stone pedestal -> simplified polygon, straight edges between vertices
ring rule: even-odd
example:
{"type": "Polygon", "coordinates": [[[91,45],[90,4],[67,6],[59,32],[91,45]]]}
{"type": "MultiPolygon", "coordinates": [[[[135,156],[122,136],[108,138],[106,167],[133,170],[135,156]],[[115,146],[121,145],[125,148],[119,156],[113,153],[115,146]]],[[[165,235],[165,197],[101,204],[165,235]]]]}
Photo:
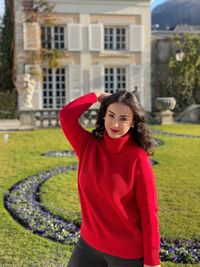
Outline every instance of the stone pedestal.
{"type": "Polygon", "coordinates": [[[170,124],[174,123],[173,114],[173,112],[169,110],[164,110],[166,111],[159,112],[157,116],[158,119],[161,124],[166,124],[164,125],[169,124],[170,124]]]}
{"type": "Polygon", "coordinates": [[[176,102],[175,98],[171,97],[160,97],[156,99],[156,103],[155,103],[158,110],[161,110],[157,113],[156,117],[157,121],[162,124],[172,124],[174,121],[173,116],[173,112],[170,110],[173,110],[175,108],[176,102]]]}
{"type": "Polygon", "coordinates": [[[32,111],[33,110],[20,110],[20,125],[19,130],[31,130],[35,129],[34,122],[34,115],[32,111]]]}

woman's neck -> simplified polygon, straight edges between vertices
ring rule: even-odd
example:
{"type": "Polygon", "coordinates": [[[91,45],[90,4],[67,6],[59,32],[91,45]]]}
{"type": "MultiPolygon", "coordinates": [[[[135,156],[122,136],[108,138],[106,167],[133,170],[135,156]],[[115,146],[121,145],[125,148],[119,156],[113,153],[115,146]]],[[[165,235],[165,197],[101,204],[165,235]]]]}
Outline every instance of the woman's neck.
{"type": "Polygon", "coordinates": [[[105,130],[103,136],[103,140],[105,144],[106,149],[111,153],[118,153],[123,151],[132,143],[133,145],[134,141],[133,143],[131,136],[131,133],[129,132],[123,136],[122,136],[118,138],[111,138],[105,130]]]}

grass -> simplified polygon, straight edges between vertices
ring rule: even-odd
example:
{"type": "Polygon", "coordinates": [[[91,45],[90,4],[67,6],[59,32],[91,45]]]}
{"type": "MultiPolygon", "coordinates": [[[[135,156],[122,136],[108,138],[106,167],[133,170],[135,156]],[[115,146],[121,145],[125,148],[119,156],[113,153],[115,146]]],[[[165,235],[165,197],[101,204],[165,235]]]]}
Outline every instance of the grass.
{"type": "MultiPolygon", "coordinates": [[[[72,246],[65,246],[38,236],[25,229],[14,220],[4,208],[3,198],[8,189],[17,182],[26,177],[44,170],[51,169],[57,166],[63,166],[76,162],[76,157],[66,158],[51,158],[39,156],[40,154],[51,150],[64,150],[71,149],[60,129],[41,130],[9,133],[9,139],[8,143],[2,142],[4,133],[0,133],[0,157],[1,161],[0,176],[0,266],[4,267],[11,266],[19,267],[40,266],[45,266],[60,267],[65,266],[72,251],[72,246]]],[[[161,136],[155,136],[164,140],[166,145],[156,148],[154,158],[160,163],[154,166],[154,170],[156,177],[159,205],[159,211],[160,231],[162,237],[179,238],[200,238],[199,227],[200,229],[200,192],[199,155],[200,139],[190,139],[177,137],[161,136]]],[[[76,219],[76,214],[80,209],[77,191],[77,179],[75,171],[71,171],[67,174],[62,174],[54,177],[45,182],[41,188],[40,197],[43,204],[50,210],[56,214],[59,214],[68,219],[71,215],[76,219]]],[[[187,134],[200,135],[200,125],[171,125],[169,126],[153,126],[165,131],[187,134]]],[[[168,263],[162,263],[162,267],[172,267],[176,266],[181,267],[190,266],[200,267],[200,264],[188,265],[168,263]]]]}
{"type": "Polygon", "coordinates": [[[40,194],[40,199],[42,204],[49,210],[53,213],[59,215],[60,215],[67,220],[72,220],[79,225],[80,225],[81,222],[80,217],[80,207],[78,195],[77,182],[76,184],[77,178],[77,172],[75,171],[70,171],[66,174],[62,174],[54,177],[45,182],[45,184],[41,187],[40,194]]]}
{"type": "Polygon", "coordinates": [[[152,128],[157,129],[168,132],[173,133],[182,134],[186,134],[196,136],[200,136],[200,125],[198,124],[192,124],[186,123],[188,124],[184,124],[174,123],[176,124],[164,125],[156,125],[152,126],[152,128]]]}
{"type": "Polygon", "coordinates": [[[186,239],[195,238],[200,239],[199,225],[200,211],[199,209],[200,191],[199,157],[199,152],[200,140],[196,139],[196,140],[187,139],[183,138],[167,137],[162,136],[161,138],[165,141],[165,146],[157,148],[155,157],[160,163],[154,167],[154,171],[157,178],[158,195],[160,212],[159,216],[161,231],[161,236],[165,237],[188,238],[186,239]]]}

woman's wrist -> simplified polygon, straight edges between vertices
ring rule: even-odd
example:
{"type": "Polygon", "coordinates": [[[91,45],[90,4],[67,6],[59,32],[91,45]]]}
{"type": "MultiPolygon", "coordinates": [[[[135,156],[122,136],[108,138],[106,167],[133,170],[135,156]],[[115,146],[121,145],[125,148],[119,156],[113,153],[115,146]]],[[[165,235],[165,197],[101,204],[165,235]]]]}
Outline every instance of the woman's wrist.
{"type": "Polygon", "coordinates": [[[99,103],[102,103],[105,98],[111,95],[110,93],[106,93],[101,91],[97,91],[93,92],[96,94],[97,99],[99,103]]]}
{"type": "Polygon", "coordinates": [[[97,100],[100,95],[102,93],[98,91],[94,91],[96,92],[92,92],[96,95],[97,98],[97,100]]]}

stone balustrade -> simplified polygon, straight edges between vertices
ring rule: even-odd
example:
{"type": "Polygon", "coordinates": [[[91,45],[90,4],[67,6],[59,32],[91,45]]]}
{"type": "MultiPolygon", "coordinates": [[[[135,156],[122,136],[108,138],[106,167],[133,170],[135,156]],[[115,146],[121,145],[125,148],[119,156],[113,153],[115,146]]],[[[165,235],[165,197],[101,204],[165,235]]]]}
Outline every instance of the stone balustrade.
{"type": "Polygon", "coordinates": [[[81,124],[85,127],[94,127],[96,123],[97,113],[98,115],[98,110],[96,109],[90,109],[86,111],[82,116],[80,120],[81,124]]]}
{"type": "MultiPolygon", "coordinates": [[[[25,130],[39,128],[53,128],[60,127],[59,116],[59,109],[46,109],[44,110],[21,110],[20,113],[20,122],[21,126],[20,128],[21,130],[25,130]]],[[[81,124],[85,127],[93,127],[95,126],[97,114],[98,110],[94,109],[90,109],[83,114],[80,119],[81,124]]]]}
{"type": "Polygon", "coordinates": [[[34,123],[34,127],[39,128],[50,128],[59,127],[59,117],[58,119],[59,110],[46,109],[44,110],[35,110],[33,111],[34,123]]]}

